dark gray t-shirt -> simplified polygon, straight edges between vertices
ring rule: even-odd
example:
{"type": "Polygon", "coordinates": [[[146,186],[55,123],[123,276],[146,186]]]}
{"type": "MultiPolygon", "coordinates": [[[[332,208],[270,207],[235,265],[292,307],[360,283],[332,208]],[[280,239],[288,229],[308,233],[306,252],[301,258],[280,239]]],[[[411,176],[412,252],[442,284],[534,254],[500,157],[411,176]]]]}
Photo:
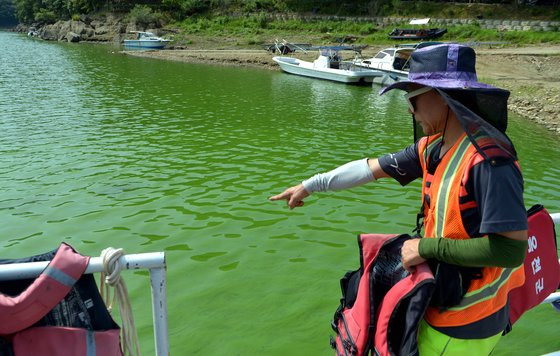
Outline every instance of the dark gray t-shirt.
{"type": "MultiPolygon", "coordinates": [[[[468,234],[472,237],[476,237],[491,233],[497,233],[527,229],[527,217],[523,199],[523,179],[519,170],[511,160],[492,165],[484,160],[472,167],[465,187],[468,193],[467,201],[474,200],[477,206],[461,212],[463,223],[468,234]]],[[[418,141],[399,152],[386,155],[379,158],[380,167],[403,186],[418,178],[422,178],[422,168],[419,160],[418,149],[418,141]]],[[[441,159],[439,159],[440,146],[438,145],[431,153],[429,171],[434,172],[441,159]]]]}

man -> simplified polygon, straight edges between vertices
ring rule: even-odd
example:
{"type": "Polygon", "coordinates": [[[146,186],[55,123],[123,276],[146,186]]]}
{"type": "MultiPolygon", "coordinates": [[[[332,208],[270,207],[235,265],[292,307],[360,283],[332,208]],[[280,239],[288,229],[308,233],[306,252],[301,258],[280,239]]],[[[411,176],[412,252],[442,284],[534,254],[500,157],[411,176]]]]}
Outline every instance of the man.
{"type": "Polygon", "coordinates": [[[441,44],[416,50],[412,55],[408,81],[398,82],[382,90],[381,94],[393,89],[405,90],[410,113],[426,135],[400,152],[383,156],[378,159],[364,159],[348,163],[332,171],[314,176],[269,199],[286,201],[290,208],[303,206],[303,199],[314,192],[351,188],[380,178],[391,177],[403,185],[422,177],[422,205],[417,224],[417,232],[424,228],[424,238],[405,241],[401,252],[403,266],[410,271],[418,264],[428,260],[433,268],[439,285],[420,327],[418,339],[420,355],[460,355],[464,354],[487,355],[492,351],[508,322],[508,292],[524,283],[522,264],[527,246],[527,219],[523,201],[523,181],[513,145],[505,133],[507,125],[507,102],[509,92],[477,81],[475,69],[475,53],[471,48],[454,44],[441,44]]]}

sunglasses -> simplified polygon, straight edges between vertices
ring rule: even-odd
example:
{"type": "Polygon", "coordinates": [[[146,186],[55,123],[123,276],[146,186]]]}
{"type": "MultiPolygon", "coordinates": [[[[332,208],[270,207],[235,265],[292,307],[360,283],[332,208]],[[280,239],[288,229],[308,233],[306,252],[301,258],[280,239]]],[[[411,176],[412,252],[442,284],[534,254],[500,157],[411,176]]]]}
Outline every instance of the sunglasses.
{"type": "Polygon", "coordinates": [[[428,87],[422,87],[422,88],[409,92],[408,93],[404,95],[404,97],[407,101],[410,109],[413,114],[415,111],[415,100],[414,98],[428,92],[432,90],[434,88],[428,87]]]}

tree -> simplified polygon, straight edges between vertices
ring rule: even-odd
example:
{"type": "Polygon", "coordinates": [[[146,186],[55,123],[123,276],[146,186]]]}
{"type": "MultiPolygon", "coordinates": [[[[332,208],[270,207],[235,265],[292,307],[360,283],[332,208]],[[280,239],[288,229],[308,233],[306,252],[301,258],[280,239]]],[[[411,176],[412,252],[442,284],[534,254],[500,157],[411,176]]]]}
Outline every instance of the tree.
{"type": "Polygon", "coordinates": [[[2,0],[0,3],[0,27],[7,27],[15,25],[17,22],[15,15],[15,5],[13,0],[2,0]]]}
{"type": "Polygon", "coordinates": [[[28,24],[33,22],[34,20],[35,11],[38,11],[41,7],[41,0],[15,0],[15,4],[16,16],[18,20],[22,23],[26,23],[28,24]]]}
{"type": "Polygon", "coordinates": [[[125,3],[132,8],[134,1],[116,0],[108,0],[104,1],[96,0],[1,0],[11,2],[15,1],[15,13],[18,20],[23,23],[31,23],[35,21],[43,22],[48,20],[69,19],[74,15],[90,13],[99,9],[108,3],[114,2],[125,3]]]}

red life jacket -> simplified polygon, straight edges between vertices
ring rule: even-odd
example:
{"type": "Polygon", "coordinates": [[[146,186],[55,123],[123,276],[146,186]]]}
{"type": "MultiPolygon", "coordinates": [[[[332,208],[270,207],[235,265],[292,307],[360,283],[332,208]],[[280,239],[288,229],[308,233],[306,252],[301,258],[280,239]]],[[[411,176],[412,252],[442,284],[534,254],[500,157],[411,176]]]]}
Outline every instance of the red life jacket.
{"type": "Polygon", "coordinates": [[[403,243],[412,237],[404,235],[363,234],[357,237],[360,250],[360,269],[348,272],[340,281],[342,292],[341,304],[335,313],[332,326],[337,335],[335,339],[331,336],[331,345],[336,351],[336,355],[364,355],[373,350],[380,355],[418,355],[417,340],[417,329],[427,307],[435,284],[433,275],[426,263],[417,266],[411,275],[402,267],[400,251],[403,243]]]}
{"type": "Polygon", "coordinates": [[[541,205],[534,205],[528,212],[528,250],[524,261],[525,283],[519,287],[511,290],[509,296],[510,306],[509,317],[511,326],[520,318],[523,313],[539,304],[549,295],[557,290],[560,286],[560,263],[558,259],[556,240],[553,220],[545,208],[541,205]]]}
{"type": "Polygon", "coordinates": [[[120,345],[120,333],[119,329],[113,329],[102,331],[93,331],[80,328],[58,327],[34,327],[15,334],[13,341],[14,356],[35,355],[64,356],[72,355],[81,356],[122,356],[120,345]]]}
{"type": "Polygon", "coordinates": [[[80,255],[74,252],[69,245],[62,244],[53,259],[41,274],[27,289],[17,296],[11,297],[0,293],[0,334],[13,334],[31,326],[47,314],[70,290],[74,284],[82,275],[88,264],[89,258],[80,255]]]}
{"type": "Polygon", "coordinates": [[[83,275],[90,258],[80,255],[64,242],[56,251],[19,260],[2,260],[0,264],[7,264],[50,260],[48,265],[36,280],[2,282],[0,288],[0,333],[2,340],[0,354],[29,355],[48,355],[52,356],[81,355],[97,355],[118,356],[122,355],[120,347],[119,330],[107,311],[97,289],[93,275],[83,275]],[[105,330],[99,330],[99,325],[106,326],[105,330]]]}

